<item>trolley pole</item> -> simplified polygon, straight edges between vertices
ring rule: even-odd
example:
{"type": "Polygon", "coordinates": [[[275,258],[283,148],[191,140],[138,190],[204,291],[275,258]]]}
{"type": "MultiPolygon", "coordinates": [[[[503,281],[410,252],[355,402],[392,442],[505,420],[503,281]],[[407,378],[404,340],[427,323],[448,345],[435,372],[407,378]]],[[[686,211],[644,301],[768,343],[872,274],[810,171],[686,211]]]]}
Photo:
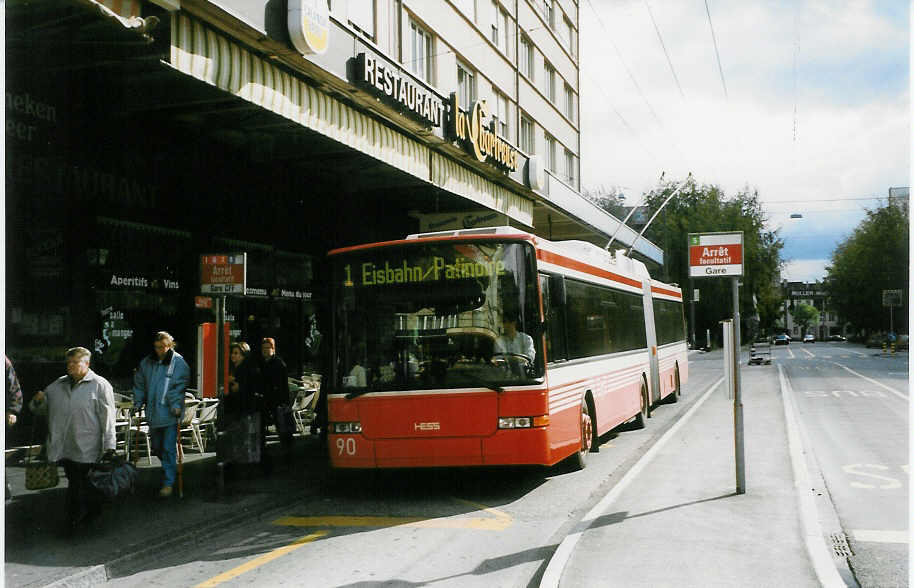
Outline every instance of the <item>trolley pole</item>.
{"type": "Polygon", "coordinates": [[[745,494],[745,466],[743,420],[743,409],[740,386],[740,348],[741,344],[740,329],[739,296],[739,278],[735,276],[732,279],[733,305],[733,327],[734,331],[733,338],[734,342],[733,351],[733,368],[732,372],[734,396],[734,439],[736,470],[736,494],[745,494]]]}

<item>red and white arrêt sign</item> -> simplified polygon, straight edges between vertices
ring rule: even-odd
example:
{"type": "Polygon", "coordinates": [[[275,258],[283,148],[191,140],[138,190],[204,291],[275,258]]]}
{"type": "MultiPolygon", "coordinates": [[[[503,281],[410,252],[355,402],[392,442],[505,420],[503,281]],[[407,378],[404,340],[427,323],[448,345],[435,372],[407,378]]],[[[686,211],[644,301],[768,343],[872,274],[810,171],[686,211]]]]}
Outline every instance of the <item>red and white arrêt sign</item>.
{"type": "Polygon", "coordinates": [[[246,253],[238,253],[236,254],[210,254],[201,256],[201,292],[212,294],[239,294],[244,295],[246,291],[246,253]]]}
{"type": "Polygon", "coordinates": [[[689,255],[690,277],[743,276],[743,232],[733,232],[731,233],[719,233],[689,234],[689,255]]]}

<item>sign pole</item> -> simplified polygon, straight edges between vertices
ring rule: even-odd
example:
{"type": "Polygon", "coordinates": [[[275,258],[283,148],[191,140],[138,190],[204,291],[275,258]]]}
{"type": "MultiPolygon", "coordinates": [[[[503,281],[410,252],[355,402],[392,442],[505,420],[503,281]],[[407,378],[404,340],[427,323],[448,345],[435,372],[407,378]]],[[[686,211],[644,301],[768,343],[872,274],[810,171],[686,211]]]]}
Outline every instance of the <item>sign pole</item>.
{"type": "Polygon", "coordinates": [[[732,373],[733,377],[734,425],[734,440],[736,467],[736,494],[745,494],[745,467],[743,421],[743,407],[741,399],[740,380],[740,350],[741,344],[739,302],[739,278],[735,276],[732,279],[733,305],[733,338],[734,342],[733,351],[733,368],[732,373]]]}
{"type": "Polygon", "coordinates": [[[221,415],[223,408],[223,404],[224,388],[225,384],[224,377],[225,364],[224,351],[226,343],[224,339],[225,309],[226,296],[218,296],[216,299],[216,324],[217,334],[216,339],[217,351],[216,349],[217,363],[216,394],[220,401],[219,405],[217,409],[221,415]]]}
{"type": "Polygon", "coordinates": [[[690,302],[690,341],[691,339],[693,349],[697,347],[696,331],[695,324],[695,293],[693,280],[690,276],[689,280],[690,302]]]}

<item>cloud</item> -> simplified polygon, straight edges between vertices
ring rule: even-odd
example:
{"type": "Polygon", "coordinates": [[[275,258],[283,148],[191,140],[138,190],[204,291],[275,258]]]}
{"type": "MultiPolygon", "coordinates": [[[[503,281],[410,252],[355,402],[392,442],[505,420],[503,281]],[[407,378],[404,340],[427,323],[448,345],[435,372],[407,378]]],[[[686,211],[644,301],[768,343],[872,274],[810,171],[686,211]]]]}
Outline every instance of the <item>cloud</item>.
{"type": "Polygon", "coordinates": [[[829,262],[827,259],[805,259],[787,263],[782,271],[781,279],[789,281],[811,282],[820,281],[825,277],[826,273],[825,269],[829,262]]]}
{"type": "Polygon", "coordinates": [[[805,231],[783,233],[794,259],[826,259],[835,245],[862,219],[862,208],[877,203],[853,199],[868,196],[885,196],[889,187],[908,185],[910,108],[908,90],[908,11],[864,0],[748,3],[712,3],[711,10],[729,97],[725,99],[703,4],[649,2],[686,97],[680,95],[643,1],[611,2],[592,0],[600,21],[596,19],[589,3],[581,3],[582,81],[581,98],[582,186],[621,186],[631,198],[654,187],[663,170],[669,179],[683,179],[691,170],[698,182],[719,185],[730,195],[746,188],[757,189],[775,227],[791,212],[805,214],[805,231]]]}

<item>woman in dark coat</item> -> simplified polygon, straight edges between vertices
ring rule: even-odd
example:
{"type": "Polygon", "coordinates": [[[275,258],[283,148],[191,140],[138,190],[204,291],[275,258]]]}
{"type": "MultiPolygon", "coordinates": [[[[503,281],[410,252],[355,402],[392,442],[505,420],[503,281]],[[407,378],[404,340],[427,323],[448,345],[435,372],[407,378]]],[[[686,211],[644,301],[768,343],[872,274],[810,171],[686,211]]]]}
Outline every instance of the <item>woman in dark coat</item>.
{"type": "Polygon", "coordinates": [[[250,357],[250,346],[244,342],[235,342],[230,345],[230,360],[228,384],[224,394],[224,416],[227,422],[234,422],[243,415],[259,412],[259,405],[262,394],[262,385],[260,371],[255,360],[250,357]]]}

